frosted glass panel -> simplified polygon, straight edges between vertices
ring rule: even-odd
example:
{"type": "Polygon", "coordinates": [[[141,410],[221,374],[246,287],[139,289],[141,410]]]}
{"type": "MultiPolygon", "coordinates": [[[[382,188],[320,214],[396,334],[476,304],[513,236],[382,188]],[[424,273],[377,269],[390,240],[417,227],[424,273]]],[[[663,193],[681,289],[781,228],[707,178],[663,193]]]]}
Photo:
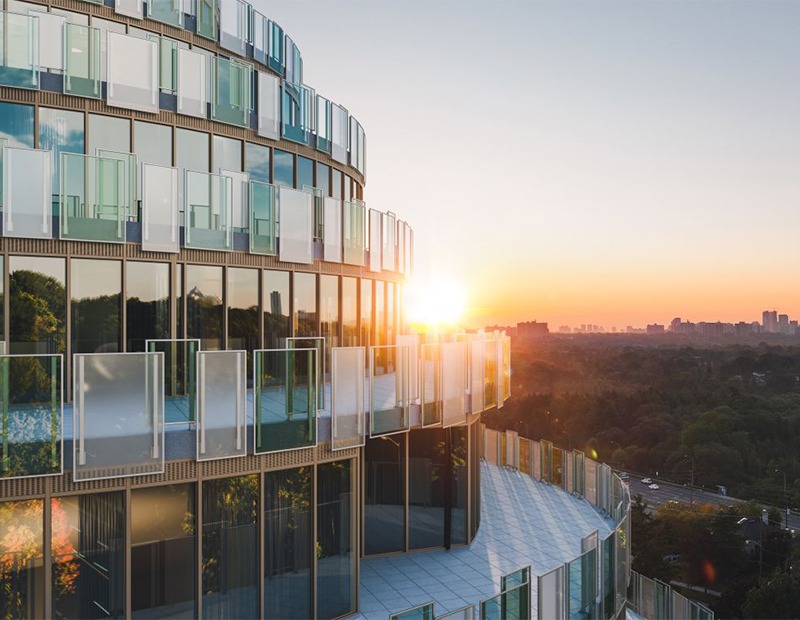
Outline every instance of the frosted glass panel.
{"type": "Polygon", "coordinates": [[[254,387],[255,415],[255,454],[316,446],[316,407],[318,384],[318,350],[313,348],[297,349],[277,349],[254,351],[255,382],[254,387]]]}
{"type": "Polygon", "coordinates": [[[396,270],[401,274],[405,273],[405,223],[401,221],[397,221],[396,260],[396,270]]]}
{"type": "Polygon", "coordinates": [[[142,19],[143,15],[143,5],[142,0],[115,0],[115,12],[119,14],[124,15],[138,19],[142,19]]]}
{"type": "Polygon", "coordinates": [[[208,70],[207,65],[207,59],[204,54],[179,48],[177,52],[178,57],[177,86],[177,109],[179,113],[207,119],[208,90],[207,81],[208,70]]]}
{"type": "Polygon", "coordinates": [[[375,437],[384,434],[409,430],[408,406],[409,402],[409,365],[410,349],[405,346],[378,346],[370,348],[370,436],[375,437]]]}
{"type": "Polygon", "coordinates": [[[39,33],[37,17],[4,12],[0,12],[0,84],[20,88],[39,89],[39,33]]]}
{"type": "Polygon", "coordinates": [[[9,237],[52,238],[52,151],[5,147],[3,155],[3,235],[9,237]]]}
{"type": "Polygon", "coordinates": [[[559,567],[543,575],[537,577],[538,583],[537,587],[538,603],[538,617],[543,619],[560,618],[564,618],[565,608],[565,601],[563,581],[564,571],[563,567],[559,567]]]}
{"type": "Polygon", "coordinates": [[[467,355],[466,342],[450,342],[441,344],[442,372],[442,422],[445,427],[464,423],[466,419],[466,401],[467,355]]]}
{"type": "Polygon", "coordinates": [[[382,269],[382,236],[381,232],[382,214],[377,210],[369,209],[369,270],[375,272],[380,272],[382,269]]]}
{"type": "Polygon", "coordinates": [[[422,407],[422,426],[428,426],[441,424],[442,420],[441,362],[441,344],[423,344],[421,348],[421,355],[420,360],[422,367],[421,373],[422,379],[421,387],[422,407]]]}
{"type": "Polygon", "coordinates": [[[150,164],[142,164],[142,250],[147,251],[179,253],[179,243],[178,175],[178,170],[174,168],[163,167],[150,164]]]}
{"type": "Polygon", "coordinates": [[[409,351],[409,398],[411,402],[417,403],[419,398],[419,335],[414,334],[412,335],[398,335],[396,339],[397,345],[408,347],[409,351]]]}
{"type": "Polygon", "coordinates": [[[344,108],[332,102],[331,107],[331,118],[332,144],[331,155],[335,161],[344,164],[348,163],[347,153],[348,141],[348,111],[344,108]]]}
{"type": "Polygon", "coordinates": [[[396,271],[395,254],[395,244],[396,216],[390,212],[382,214],[382,265],[384,270],[391,271],[396,271]]]}
{"type": "Polygon", "coordinates": [[[258,72],[258,86],[259,90],[258,103],[258,135],[276,140],[280,138],[280,105],[281,91],[279,78],[263,72],[258,72]]]}
{"type": "Polygon", "coordinates": [[[197,461],[242,456],[246,455],[246,412],[245,408],[246,370],[246,351],[199,351],[197,355],[198,420],[197,425],[197,461]]]}
{"type": "Polygon", "coordinates": [[[361,266],[365,266],[365,227],[366,207],[355,202],[345,201],[343,204],[343,262],[354,265],[361,266]]]}
{"type": "Polygon", "coordinates": [[[39,27],[39,60],[41,69],[50,69],[60,71],[64,69],[63,58],[63,37],[65,17],[49,13],[32,10],[30,14],[38,19],[39,27]]]}
{"type": "Polygon", "coordinates": [[[279,187],[279,261],[313,264],[314,197],[312,194],[285,187],[279,187]]]}
{"type": "Polygon", "coordinates": [[[331,383],[332,388],[331,409],[332,428],[331,441],[331,450],[339,450],[364,445],[364,391],[365,359],[363,347],[349,347],[331,349],[332,376],[331,383]]]}
{"type": "Polygon", "coordinates": [[[1,355],[0,360],[0,444],[0,478],[11,478],[57,474],[62,472],[62,435],[63,401],[62,389],[63,355],[25,356],[11,356],[1,355]]]}
{"type": "Polygon", "coordinates": [[[470,351],[470,380],[471,402],[471,413],[478,413],[483,411],[485,407],[484,402],[484,393],[485,381],[484,377],[485,367],[485,341],[482,339],[472,339],[469,341],[470,351]]]}
{"type": "Polygon", "coordinates": [[[250,181],[250,222],[249,231],[250,253],[274,255],[277,249],[276,226],[276,214],[275,203],[276,191],[274,185],[255,181],[250,181]]]}
{"type": "Polygon", "coordinates": [[[323,208],[323,258],[326,261],[337,262],[342,262],[342,201],[328,197],[324,197],[323,208]]]}
{"type": "Polygon", "coordinates": [[[184,207],[185,226],[184,235],[185,246],[213,250],[232,250],[232,230],[231,221],[232,183],[228,177],[186,170],[185,174],[184,207]]]}
{"type": "Polygon", "coordinates": [[[146,40],[130,36],[109,32],[107,36],[107,101],[109,105],[158,114],[159,63],[158,44],[154,41],[146,40]]]}
{"type": "Polygon", "coordinates": [[[220,175],[231,179],[231,224],[234,228],[243,230],[247,228],[249,223],[249,174],[241,172],[220,169],[220,175]]]}
{"type": "Polygon", "coordinates": [[[224,48],[232,51],[240,55],[245,55],[248,36],[248,27],[250,6],[242,0],[224,0],[219,3],[220,17],[220,45],[224,48]]]}
{"type": "Polygon", "coordinates": [[[101,354],[75,354],[73,358],[74,430],[74,479],[81,481],[96,479],[160,473],[164,471],[163,430],[164,412],[163,353],[105,353],[101,354]]]}

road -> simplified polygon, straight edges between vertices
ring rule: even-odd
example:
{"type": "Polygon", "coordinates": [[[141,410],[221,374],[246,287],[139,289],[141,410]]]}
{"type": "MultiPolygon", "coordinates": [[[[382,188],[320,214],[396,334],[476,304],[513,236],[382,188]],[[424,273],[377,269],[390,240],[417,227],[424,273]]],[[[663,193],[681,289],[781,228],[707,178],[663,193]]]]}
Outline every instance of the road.
{"type": "MultiPolygon", "coordinates": [[[[654,507],[666,504],[671,501],[683,503],[710,503],[716,505],[731,506],[743,500],[719,495],[715,493],[699,489],[692,489],[687,486],[674,484],[661,479],[653,478],[653,482],[655,482],[660,486],[660,490],[651,490],[647,484],[642,483],[640,478],[636,478],[631,474],[629,485],[631,496],[640,495],[647,504],[654,507]]],[[[788,527],[800,533],[800,514],[793,510],[788,521],[788,527]]],[[[780,508],[783,513],[784,509],[780,508]]]]}

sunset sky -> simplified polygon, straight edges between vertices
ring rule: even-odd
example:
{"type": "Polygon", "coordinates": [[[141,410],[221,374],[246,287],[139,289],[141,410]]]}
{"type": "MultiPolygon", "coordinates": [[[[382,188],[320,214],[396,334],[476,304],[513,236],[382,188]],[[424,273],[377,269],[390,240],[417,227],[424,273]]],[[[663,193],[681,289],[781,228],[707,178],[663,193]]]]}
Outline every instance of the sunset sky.
{"type": "Polygon", "coordinates": [[[681,317],[693,320],[760,320],[762,310],[773,307],[797,319],[800,313],[800,2],[726,1],[545,2],[274,0],[256,3],[294,39],[304,57],[304,81],[323,95],[345,105],[363,124],[368,140],[366,201],[369,207],[393,211],[415,228],[417,279],[459,284],[466,291],[469,327],[537,319],[552,325],[590,323],[621,327],[681,317]]]}

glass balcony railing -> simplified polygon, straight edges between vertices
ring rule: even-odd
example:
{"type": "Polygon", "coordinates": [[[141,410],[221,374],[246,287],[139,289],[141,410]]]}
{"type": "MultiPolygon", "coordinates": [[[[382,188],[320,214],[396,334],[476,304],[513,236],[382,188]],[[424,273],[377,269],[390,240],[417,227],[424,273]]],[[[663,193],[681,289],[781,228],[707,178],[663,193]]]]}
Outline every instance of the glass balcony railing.
{"type": "Polygon", "coordinates": [[[316,417],[319,385],[318,362],[319,352],[317,348],[288,348],[253,351],[255,374],[254,394],[255,416],[255,454],[311,447],[317,444],[316,417]]]}
{"type": "Polygon", "coordinates": [[[183,21],[182,0],[147,0],[147,17],[175,27],[182,27],[183,21]]]}
{"type": "Polygon", "coordinates": [[[421,366],[421,394],[422,400],[421,405],[422,427],[441,425],[442,421],[441,359],[441,345],[437,343],[421,344],[420,362],[421,366]]]}
{"type": "MultiPolygon", "coordinates": [[[[315,357],[316,369],[316,374],[318,381],[322,384],[326,383],[330,378],[327,373],[330,363],[330,352],[326,347],[325,339],[322,337],[290,337],[286,339],[286,346],[291,349],[312,348],[318,352],[315,357]]],[[[317,391],[317,409],[322,410],[326,408],[326,396],[324,388],[317,391]]]]}
{"type": "Polygon", "coordinates": [[[245,55],[248,43],[251,39],[251,17],[252,7],[242,0],[224,0],[220,5],[220,46],[241,55],[245,55]]]}
{"type": "Polygon", "coordinates": [[[45,150],[7,147],[7,139],[0,139],[0,196],[0,203],[3,208],[3,235],[7,237],[40,238],[52,238],[52,159],[53,151],[45,150]]]}
{"type": "Polygon", "coordinates": [[[74,392],[73,396],[74,452],[73,478],[78,481],[159,473],[164,472],[164,370],[162,353],[109,353],[75,354],[73,358],[74,392]]]}
{"type": "Polygon", "coordinates": [[[184,193],[184,246],[194,248],[216,250],[232,250],[232,180],[224,176],[186,170],[185,174],[184,193]]]}
{"type": "Polygon", "coordinates": [[[0,355],[0,429],[0,478],[10,478],[58,474],[62,472],[63,384],[63,355],[40,355],[22,356],[0,355]]]}
{"type": "Polygon", "coordinates": [[[343,262],[349,264],[360,266],[365,266],[365,229],[366,207],[356,202],[346,200],[343,204],[343,219],[342,223],[343,235],[343,262]]]}
{"type": "Polygon", "coordinates": [[[246,351],[198,351],[196,356],[198,401],[197,414],[197,460],[200,461],[243,456],[247,454],[246,437],[246,351]]]}
{"type": "Polygon", "coordinates": [[[315,128],[316,114],[315,110],[316,96],[314,90],[304,85],[296,85],[286,81],[282,84],[282,137],[297,143],[311,145],[313,132],[315,128]]]}
{"type": "Polygon", "coordinates": [[[197,26],[197,33],[207,38],[217,40],[217,0],[196,0],[197,26]]]}
{"type": "Polygon", "coordinates": [[[20,88],[39,89],[39,60],[38,21],[36,17],[14,13],[0,12],[0,85],[20,88]]]}
{"type": "Polygon", "coordinates": [[[159,340],[146,340],[145,346],[148,352],[158,352],[164,355],[164,378],[165,424],[190,423],[196,421],[197,397],[197,382],[196,355],[199,350],[200,344],[199,339],[159,340]]]}
{"type": "MultiPolygon", "coordinates": [[[[525,583],[508,589],[497,595],[480,602],[480,620],[530,620],[530,583],[525,583]]],[[[561,616],[546,616],[552,618],[556,618],[561,616]]]]}
{"type": "Polygon", "coordinates": [[[365,439],[364,426],[365,414],[364,391],[365,367],[364,351],[362,347],[333,348],[331,359],[331,450],[345,449],[364,445],[365,439]]]}
{"type": "Polygon", "coordinates": [[[445,427],[466,423],[467,359],[467,347],[466,342],[449,342],[441,344],[441,360],[442,376],[441,381],[442,403],[442,422],[445,427]]]}
{"type": "Polygon", "coordinates": [[[273,255],[277,254],[276,213],[276,187],[270,184],[256,181],[250,181],[250,206],[249,247],[250,253],[258,254],[273,255]]]}
{"type": "Polygon", "coordinates": [[[96,98],[101,98],[101,54],[100,29],[67,22],[64,25],[64,93],[83,97],[96,98]]]}
{"type": "Polygon", "coordinates": [[[405,431],[409,429],[409,362],[410,352],[408,346],[390,345],[388,346],[374,346],[369,348],[370,360],[369,368],[370,378],[370,436],[373,437],[405,431]]]}
{"type": "MultiPolygon", "coordinates": [[[[166,252],[175,253],[179,252],[178,169],[150,164],[142,164],[142,199],[141,203],[142,249],[146,251],[166,252]]],[[[135,183],[132,188],[135,192],[135,183]]]]}
{"type": "Polygon", "coordinates": [[[126,184],[126,164],[121,160],[70,153],[61,153],[60,196],[60,235],[61,239],[122,243],[126,241],[126,229],[125,225],[130,194],[126,184]]]}
{"type": "Polygon", "coordinates": [[[390,615],[390,620],[434,620],[434,603],[427,603],[403,611],[396,614],[390,615]]]}
{"type": "Polygon", "coordinates": [[[253,66],[220,57],[212,57],[211,62],[212,73],[211,80],[212,87],[211,108],[211,119],[248,128],[250,113],[253,109],[253,66]]]}

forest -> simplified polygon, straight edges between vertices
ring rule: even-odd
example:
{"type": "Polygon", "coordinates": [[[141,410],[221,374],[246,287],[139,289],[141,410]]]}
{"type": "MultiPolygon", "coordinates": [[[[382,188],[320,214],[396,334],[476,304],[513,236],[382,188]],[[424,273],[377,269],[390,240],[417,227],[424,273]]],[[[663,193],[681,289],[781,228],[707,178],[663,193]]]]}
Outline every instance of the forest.
{"type": "Polygon", "coordinates": [[[800,618],[800,534],[793,536],[783,528],[781,510],[770,509],[766,525],[761,521],[761,505],[800,507],[800,343],[691,343],[645,336],[585,335],[512,340],[512,395],[504,407],[483,417],[490,428],[517,430],[524,438],[547,439],[564,448],[581,449],[588,455],[621,469],[712,489],[725,485],[728,495],[750,501],[728,508],[722,506],[670,504],[658,508],[649,506],[636,496],[631,510],[633,569],[652,578],[696,587],[683,593],[710,606],[719,618],[800,618]]]}

